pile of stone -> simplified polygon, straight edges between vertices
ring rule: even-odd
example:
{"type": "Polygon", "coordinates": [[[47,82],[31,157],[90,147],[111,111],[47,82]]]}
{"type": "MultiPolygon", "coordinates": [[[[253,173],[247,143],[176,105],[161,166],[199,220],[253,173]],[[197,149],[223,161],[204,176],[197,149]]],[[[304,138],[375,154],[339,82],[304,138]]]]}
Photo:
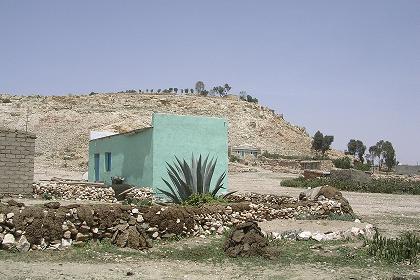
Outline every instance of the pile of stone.
{"type": "Polygon", "coordinates": [[[264,256],[268,255],[266,248],[268,245],[268,240],[264,236],[261,230],[256,222],[249,221],[241,224],[235,227],[226,240],[224,246],[224,250],[227,255],[231,257],[246,256],[251,256],[260,255],[264,256]]]}
{"type": "MultiPolygon", "coordinates": [[[[40,181],[33,184],[33,197],[36,198],[55,199],[72,200],[82,200],[97,201],[111,203],[117,202],[114,190],[110,187],[97,183],[91,183],[76,181],[40,181]]],[[[127,197],[134,198],[138,200],[148,200],[153,201],[154,199],[153,190],[149,188],[132,188],[128,194],[127,192],[127,197]]]]}
{"type": "Polygon", "coordinates": [[[347,199],[343,197],[342,193],[335,188],[328,185],[324,185],[326,186],[321,186],[306,190],[299,195],[299,201],[313,201],[320,202],[333,201],[340,204],[340,208],[343,213],[352,215],[353,211],[347,199]]]}
{"type": "Polygon", "coordinates": [[[276,232],[272,232],[265,234],[273,239],[297,240],[301,241],[302,240],[330,241],[333,240],[343,240],[363,238],[372,239],[376,231],[376,230],[372,224],[368,224],[363,228],[355,227],[351,227],[350,229],[339,231],[331,232],[333,231],[323,233],[321,232],[312,232],[303,230],[295,231],[287,231],[280,233],[276,232]]]}
{"type": "Polygon", "coordinates": [[[106,202],[115,202],[114,192],[111,187],[107,187],[102,184],[79,182],[55,181],[40,181],[33,184],[33,194],[34,198],[60,199],[69,200],[92,200],[106,202]]]}

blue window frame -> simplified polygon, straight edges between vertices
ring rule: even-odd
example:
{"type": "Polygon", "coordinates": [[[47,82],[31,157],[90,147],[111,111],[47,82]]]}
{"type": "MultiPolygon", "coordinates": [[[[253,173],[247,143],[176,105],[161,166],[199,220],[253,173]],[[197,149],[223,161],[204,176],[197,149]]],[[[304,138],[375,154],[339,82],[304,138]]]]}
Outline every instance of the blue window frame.
{"type": "Polygon", "coordinates": [[[106,152],[105,155],[105,169],[106,171],[110,171],[111,169],[111,154],[110,152],[106,152]]]}

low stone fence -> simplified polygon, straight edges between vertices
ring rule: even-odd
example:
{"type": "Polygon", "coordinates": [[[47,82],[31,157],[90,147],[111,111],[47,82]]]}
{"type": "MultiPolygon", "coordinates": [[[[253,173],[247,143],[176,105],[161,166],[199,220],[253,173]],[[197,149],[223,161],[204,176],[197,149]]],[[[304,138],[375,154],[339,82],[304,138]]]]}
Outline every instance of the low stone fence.
{"type": "MultiPolygon", "coordinates": [[[[75,181],[40,181],[33,184],[33,198],[53,199],[74,200],[82,200],[97,201],[111,203],[117,202],[114,191],[112,188],[101,183],[95,183],[75,181]]],[[[139,200],[147,200],[154,201],[155,199],[152,188],[135,188],[126,195],[131,198],[135,198],[139,200]]]]}
{"type": "Polygon", "coordinates": [[[112,204],[75,204],[62,206],[57,202],[48,202],[43,205],[29,206],[10,200],[6,203],[0,203],[0,240],[1,248],[21,251],[64,248],[71,245],[79,245],[88,240],[102,240],[106,239],[120,247],[128,247],[138,249],[144,249],[152,246],[151,240],[179,236],[202,236],[213,234],[222,234],[228,229],[233,226],[249,220],[256,221],[264,221],[278,218],[283,219],[295,218],[300,215],[308,215],[320,217],[327,217],[330,213],[343,214],[347,211],[339,201],[328,199],[313,201],[299,201],[291,197],[269,196],[252,194],[245,196],[237,196],[233,199],[237,201],[226,204],[210,204],[199,207],[172,205],[158,205],[138,207],[130,205],[112,204]]]}

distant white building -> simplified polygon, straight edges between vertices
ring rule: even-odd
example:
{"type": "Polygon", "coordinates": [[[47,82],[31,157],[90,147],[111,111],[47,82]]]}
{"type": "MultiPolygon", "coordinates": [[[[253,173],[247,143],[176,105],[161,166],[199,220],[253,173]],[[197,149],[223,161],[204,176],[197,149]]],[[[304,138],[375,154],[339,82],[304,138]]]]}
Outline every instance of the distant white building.
{"type": "Polygon", "coordinates": [[[250,145],[244,144],[245,145],[235,146],[229,146],[229,155],[233,155],[237,157],[242,159],[248,156],[257,157],[261,154],[261,149],[250,145]]]}

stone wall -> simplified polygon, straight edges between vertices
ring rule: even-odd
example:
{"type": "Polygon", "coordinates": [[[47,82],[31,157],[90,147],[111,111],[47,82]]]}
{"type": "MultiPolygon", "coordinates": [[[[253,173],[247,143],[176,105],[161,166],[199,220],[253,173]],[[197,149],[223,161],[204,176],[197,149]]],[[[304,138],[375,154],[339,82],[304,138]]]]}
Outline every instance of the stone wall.
{"type": "Polygon", "coordinates": [[[16,130],[12,130],[5,128],[0,128],[0,193],[7,194],[28,194],[32,193],[32,187],[34,172],[34,163],[35,141],[36,138],[34,134],[16,130]]]}

